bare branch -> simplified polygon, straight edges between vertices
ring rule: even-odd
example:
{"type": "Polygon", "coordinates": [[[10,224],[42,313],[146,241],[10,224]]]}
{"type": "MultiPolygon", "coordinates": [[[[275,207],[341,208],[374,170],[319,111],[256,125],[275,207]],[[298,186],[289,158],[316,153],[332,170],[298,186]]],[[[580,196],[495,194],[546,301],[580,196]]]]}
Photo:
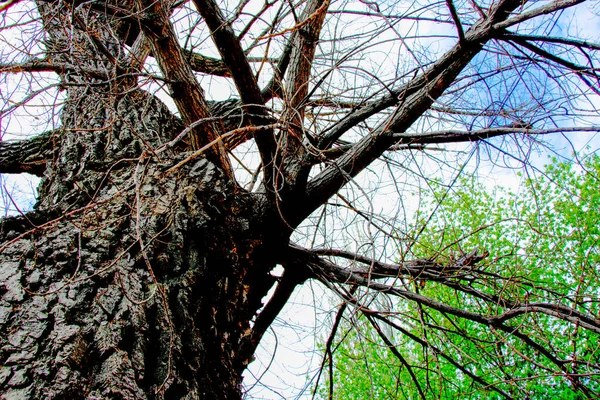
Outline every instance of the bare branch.
{"type": "MultiPolygon", "coordinates": [[[[429,144],[460,143],[465,142],[477,142],[496,137],[511,135],[533,136],[557,133],[582,132],[600,132],[600,126],[565,127],[561,128],[541,129],[535,129],[532,127],[523,127],[516,124],[511,126],[484,129],[472,131],[451,130],[413,133],[399,133],[391,135],[398,140],[396,144],[387,150],[393,151],[404,150],[416,147],[423,150],[432,148],[421,146],[429,144]]],[[[352,149],[353,144],[347,143],[343,143],[321,153],[330,160],[335,159],[352,149]]]]}
{"type": "Polygon", "coordinates": [[[69,72],[75,72],[84,74],[94,78],[106,80],[111,78],[106,70],[97,69],[93,69],[88,66],[84,66],[43,60],[31,60],[31,61],[15,64],[0,64],[0,73],[43,72],[54,72],[60,74],[65,74],[69,72]]]}
{"type": "Polygon", "coordinates": [[[0,141],[0,173],[5,174],[16,174],[26,172],[40,177],[43,176],[47,163],[52,160],[52,149],[53,151],[52,140],[53,136],[59,133],[51,130],[51,132],[46,132],[30,139],[19,141],[0,141]]]}
{"type": "Polygon", "coordinates": [[[592,50],[596,50],[600,51],[600,43],[589,42],[584,40],[578,40],[570,38],[562,37],[554,37],[535,35],[505,33],[497,38],[504,40],[523,41],[535,41],[559,44],[581,48],[586,48],[592,50]]]}
{"type": "MultiPolygon", "coordinates": [[[[320,280],[326,279],[327,281],[348,284],[354,284],[373,289],[383,293],[387,293],[411,300],[445,313],[490,326],[498,326],[510,319],[525,313],[541,313],[576,324],[596,333],[600,333],[600,323],[594,319],[572,308],[555,304],[540,303],[530,304],[520,304],[513,301],[493,302],[499,300],[482,294],[478,297],[485,299],[501,307],[510,307],[508,311],[497,316],[488,316],[447,305],[434,299],[428,298],[420,294],[381,283],[371,281],[369,273],[360,273],[340,267],[325,260],[313,258],[310,267],[316,275],[315,277],[320,280]]],[[[477,292],[469,288],[467,292],[472,294],[477,292]]],[[[453,284],[454,289],[459,287],[453,284]]]]}
{"type": "MultiPolygon", "coordinates": [[[[423,73],[398,88],[386,88],[388,93],[377,101],[365,102],[339,121],[321,132],[318,146],[321,150],[328,148],[346,132],[368,118],[383,110],[403,102],[432,82],[439,80],[443,76],[450,76],[453,71],[457,73],[465,67],[470,61],[483,47],[485,41],[498,34],[488,23],[488,19],[481,19],[469,29],[465,38],[465,43],[456,45],[441,57],[423,73]]],[[[503,1],[496,8],[495,13],[489,17],[498,18],[506,14],[500,11],[509,4],[513,9],[519,6],[511,1],[503,1]]]]}
{"type": "Polygon", "coordinates": [[[243,350],[247,356],[248,362],[256,350],[264,334],[280,313],[283,308],[287,303],[295,288],[303,283],[309,276],[302,273],[298,273],[298,271],[306,271],[297,267],[286,268],[278,283],[274,293],[269,301],[258,315],[253,326],[245,348],[243,350]]]}
{"type": "Polygon", "coordinates": [[[361,309],[362,313],[370,315],[373,319],[377,319],[392,327],[414,341],[418,343],[425,348],[432,349],[435,353],[435,354],[440,356],[468,376],[474,381],[482,385],[483,387],[490,388],[508,399],[513,399],[510,395],[504,391],[498,388],[481,377],[475,374],[463,365],[459,363],[452,357],[440,349],[434,346],[428,341],[413,334],[399,325],[392,322],[377,313],[370,312],[370,310],[361,309]]]}
{"type": "Polygon", "coordinates": [[[527,20],[534,18],[538,16],[549,14],[559,10],[565,9],[576,5],[584,2],[586,0],[555,0],[555,1],[540,7],[527,12],[522,13],[516,16],[494,24],[494,29],[500,30],[527,20]]]}
{"type": "Polygon", "coordinates": [[[377,333],[387,347],[398,359],[407,369],[410,375],[413,382],[417,388],[419,394],[422,399],[426,399],[425,395],[418,380],[415,375],[412,368],[405,358],[401,355],[397,348],[383,332],[381,328],[369,313],[363,313],[367,319],[375,329],[377,333]]]}
{"type": "Polygon", "coordinates": [[[452,0],[446,0],[446,4],[449,10],[456,27],[458,33],[459,41],[460,42],[464,41],[465,37],[464,35],[464,31],[457,12],[452,0]]]}
{"type": "Polygon", "coordinates": [[[534,135],[543,135],[561,132],[600,132],[600,126],[596,125],[584,127],[569,127],[545,129],[535,129],[532,127],[521,127],[517,125],[516,126],[492,128],[470,131],[464,131],[454,130],[417,133],[395,133],[391,136],[396,139],[398,145],[417,144],[453,143],[464,142],[474,142],[495,137],[513,134],[534,135]]]}
{"type": "Polygon", "coordinates": [[[223,16],[217,4],[212,0],[195,0],[194,3],[211,31],[212,37],[219,51],[224,62],[229,68],[243,103],[246,104],[263,104],[263,99],[260,90],[245,54],[233,30],[223,16]]]}
{"type": "Polygon", "coordinates": [[[600,94],[597,88],[598,84],[600,84],[600,78],[597,73],[593,70],[593,66],[587,67],[576,64],[555,55],[539,47],[519,38],[514,38],[512,41],[529,50],[535,54],[543,58],[551,61],[576,73],[589,85],[591,89],[600,94]],[[584,79],[582,75],[590,76],[596,80],[596,85],[591,85],[584,79]]]}
{"type": "MultiPolygon", "coordinates": [[[[329,379],[329,395],[331,399],[333,396],[333,365],[334,361],[333,354],[333,343],[343,317],[349,303],[345,301],[339,306],[328,338],[325,345],[325,353],[316,380],[315,386],[318,386],[326,362],[328,361],[329,379]]],[[[349,293],[350,296],[354,294],[357,288],[358,287],[352,287],[349,293]]]]}
{"type": "MultiPolygon", "coordinates": [[[[223,16],[217,4],[212,0],[194,0],[194,3],[211,31],[213,39],[225,63],[229,68],[242,102],[246,107],[246,111],[252,115],[251,122],[258,124],[263,124],[268,115],[263,107],[264,100],[260,89],[239,41],[230,25],[223,16]]],[[[264,166],[265,182],[268,186],[272,184],[272,164],[276,148],[275,138],[272,131],[259,131],[253,136],[260,153],[261,159],[264,166]]]]}
{"type": "Polygon", "coordinates": [[[462,292],[476,297],[490,303],[509,310],[497,316],[492,320],[502,323],[523,314],[530,313],[540,313],[555,317],[575,324],[579,324],[589,330],[600,333],[600,325],[596,319],[574,309],[559,304],[541,303],[523,303],[499,296],[487,294],[475,289],[471,286],[481,275],[483,283],[491,278],[497,283],[505,278],[473,269],[473,266],[487,257],[487,253],[479,254],[475,251],[464,255],[449,265],[445,265],[429,260],[413,260],[400,264],[387,264],[345,251],[337,250],[315,250],[314,254],[330,255],[364,263],[369,268],[354,268],[346,269],[347,273],[362,277],[370,280],[388,277],[395,278],[403,275],[425,281],[435,281],[462,292]],[[463,285],[461,280],[466,280],[470,282],[469,286],[463,285]]]}
{"type": "Polygon", "coordinates": [[[410,331],[386,318],[377,312],[367,308],[354,298],[352,297],[342,295],[345,301],[353,305],[365,315],[383,322],[401,333],[405,336],[424,347],[424,348],[433,350],[435,354],[440,356],[446,360],[455,367],[476,382],[486,388],[490,388],[498,393],[508,399],[513,399],[509,394],[472,372],[462,364],[457,361],[441,349],[433,345],[425,338],[420,337],[410,332],[410,331]]]}
{"type": "Polygon", "coordinates": [[[290,62],[293,46],[297,32],[294,32],[288,41],[280,58],[275,68],[273,76],[269,82],[263,90],[263,97],[266,102],[274,97],[282,97],[283,93],[282,84],[283,76],[285,75],[290,62]]]}
{"type": "MultiPolygon", "coordinates": [[[[385,293],[399,296],[435,310],[479,323],[489,327],[498,329],[518,338],[531,348],[537,351],[561,369],[565,374],[569,375],[565,362],[558,360],[551,351],[536,342],[527,335],[522,333],[519,328],[504,324],[504,322],[512,317],[528,312],[540,312],[572,323],[576,326],[581,326],[586,329],[598,332],[600,326],[593,317],[589,317],[567,307],[556,307],[556,305],[545,304],[540,307],[537,303],[529,310],[528,305],[517,307],[513,306],[515,312],[509,311],[496,317],[490,317],[470,312],[463,313],[463,310],[448,306],[435,300],[407,290],[398,289],[387,285],[374,283],[365,278],[361,278],[354,274],[324,260],[320,260],[310,265],[316,275],[316,277],[327,285],[332,285],[328,282],[358,285],[374,289],[381,293],[385,293]],[[325,272],[322,276],[318,270],[325,272]]],[[[415,340],[413,334],[393,323],[379,313],[367,309],[359,302],[342,294],[338,291],[346,301],[358,306],[360,310],[389,324],[415,340]]],[[[450,357],[445,356],[454,366],[464,371],[464,367],[454,361],[450,357]]],[[[485,382],[476,375],[467,373],[473,380],[480,383],[485,382]]],[[[501,390],[493,385],[487,385],[497,391],[501,390]]],[[[423,344],[430,345],[426,340],[423,344]]],[[[423,342],[420,338],[416,342],[423,342]]]]}
{"type": "Polygon", "coordinates": [[[316,50],[321,31],[330,2],[318,0],[309,0],[304,9],[301,17],[302,21],[298,26],[297,34],[293,35],[292,50],[285,81],[284,94],[287,109],[285,118],[289,128],[283,131],[280,140],[282,144],[282,150],[280,154],[282,161],[278,161],[276,165],[281,165],[284,171],[283,176],[285,182],[278,182],[276,187],[283,187],[285,191],[291,189],[288,193],[281,195],[295,197],[297,192],[303,192],[308,177],[309,167],[303,162],[306,153],[303,142],[305,135],[303,130],[305,109],[309,93],[309,83],[316,50]]]}
{"type": "Polygon", "coordinates": [[[5,4],[0,5],[0,12],[8,10],[8,9],[14,5],[15,5],[21,1],[22,0],[9,0],[4,3],[5,4]]]}
{"type": "MultiPolygon", "coordinates": [[[[184,54],[189,61],[191,68],[196,72],[217,76],[228,77],[232,77],[232,74],[228,66],[225,61],[215,58],[207,56],[194,52],[188,50],[184,50],[184,54]]],[[[260,63],[265,61],[265,59],[261,57],[247,57],[248,63],[260,63]]]]}
{"type": "Polygon", "coordinates": [[[328,146],[344,132],[374,113],[394,104],[399,101],[400,105],[389,120],[378,127],[372,135],[366,136],[344,155],[336,160],[335,164],[327,167],[309,182],[307,189],[307,199],[302,219],[309,214],[346,183],[390,147],[394,145],[396,140],[388,132],[404,132],[415,122],[454,81],[459,74],[483,47],[486,41],[493,37],[496,32],[491,26],[497,21],[506,18],[509,13],[520,5],[519,1],[501,1],[492,11],[488,20],[480,20],[465,34],[465,41],[456,45],[424,73],[404,86],[404,92],[394,91],[395,96],[389,95],[376,104],[368,106],[350,114],[328,134],[322,145],[328,146]]]}
{"type": "Polygon", "coordinates": [[[308,93],[308,82],[310,77],[312,65],[316,48],[329,3],[328,0],[321,2],[322,1],[310,0],[306,6],[301,17],[303,22],[300,23],[300,34],[295,35],[290,62],[290,67],[287,72],[285,90],[288,104],[295,112],[300,121],[303,116],[303,104],[308,93]]]}
{"type": "Polygon", "coordinates": [[[128,67],[134,71],[141,71],[147,58],[151,53],[151,46],[148,40],[143,32],[140,32],[133,44],[132,44],[129,56],[127,62],[128,67]]]}
{"type": "MultiPolygon", "coordinates": [[[[195,122],[209,117],[209,107],[204,97],[203,92],[194,75],[177,40],[169,19],[170,11],[162,1],[139,4],[140,8],[146,8],[145,14],[141,19],[142,29],[149,40],[154,55],[164,75],[168,80],[172,97],[180,113],[185,124],[189,125],[195,122]]],[[[211,122],[195,127],[191,137],[192,150],[197,150],[216,140],[219,135],[219,129],[211,122]]],[[[218,142],[206,152],[207,157],[225,170],[228,175],[232,176],[231,166],[222,144],[218,142]]]]}

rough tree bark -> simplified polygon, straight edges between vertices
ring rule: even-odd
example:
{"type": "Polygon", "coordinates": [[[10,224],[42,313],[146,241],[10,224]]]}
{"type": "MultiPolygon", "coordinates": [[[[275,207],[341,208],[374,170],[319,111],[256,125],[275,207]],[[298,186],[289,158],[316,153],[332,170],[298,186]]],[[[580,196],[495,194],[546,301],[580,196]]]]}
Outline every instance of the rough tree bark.
{"type": "MultiPolygon", "coordinates": [[[[2,225],[2,299],[0,323],[3,329],[1,390],[6,398],[229,398],[240,397],[241,375],[252,353],[241,353],[242,345],[251,339],[250,322],[273,281],[268,274],[275,264],[275,254],[269,249],[281,247],[277,242],[284,240],[261,194],[251,194],[236,186],[229,176],[205,158],[197,158],[174,169],[169,169],[190,155],[186,147],[196,151],[203,143],[197,141],[160,148],[180,133],[185,126],[156,98],[138,89],[127,79],[93,88],[89,78],[73,71],[61,77],[68,93],[60,129],[24,143],[3,144],[3,172],[30,172],[44,175],[35,212],[23,217],[5,220],[2,225]]],[[[119,29],[118,22],[102,14],[84,15],[68,3],[38,3],[49,39],[53,63],[74,62],[111,73],[121,68],[128,60],[118,59],[118,45],[109,34],[119,29]],[[95,44],[86,33],[92,22],[95,36],[107,40],[95,44]],[[112,57],[96,57],[100,46],[112,57]],[[65,31],[72,22],[76,34],[65,31]],[[79,55],[64,51],[79,48],[79,55]]],[[[205,104],[192,104],[190,109],[207,113],[189,117],[197,119],[208,116],[205,104]]],[[[199,132],[205,143],[214,139],[199,132]]],[[[199,89],[193,86],[182,93],[199,89]]]]}
{"type": "MultiPolygon", "coordinates": [[[[469,132],[439,132],[439,139],[404,133],[438,99],[487,42],[505,33],[499,25],[522,5],[522,0],[501,0],[460,36],[460,40],[448,53],[407,82],[390,88],[378,99],[355,104],[347,115],[312,137],[304,128],[313,60],[329,2],[309,0],[292,29],[270,84],[261,91],[249,62],[239,40],[214,0],[193,1],[209,29],[223,62],[182,50],[169,20],[172,2],[114,1],[96,3],[37,0],[47,38],[45,60],[1,67],[3,72],[56,71],[67,94],[59,129],[20,143],[0,143],[0,173],[30,172],[43,178],[34,212],[2,220],[0,235],[0,388],[3,398],[147,398],[232,399],[242,396],[242,376],[261,338],[296,286],[310,278],[369,286],[356,272],[318,260],[325,255],[289,245],[290,235],[299,224],[385,151],[406,144],[477,140],[486,135],[469,132]],[[236,183],[225,151],[251,139],[255,140],[262,162],[262,186],[250,193],[236,183]],[[159,99],[137,87],[136,74],[149,56],[155,58],[180,115],[175,117],[159,99]],[[231,77],[240,93],[239,100],[207,103],[193,70],[231,77]],[[340,145],[338,139],[352,128],[389,107],[398,107],[389,118],[355,143],[340,145]],[[287,102],[288,109],[277,119],[263,106],[275,95],[287,102]],[[286,268],[282,278],[275,279],[269,273],[278,263],[286,268]],[[263,309],[262,299],[275,284],[275,296],[263,309]],[[320,163],[324,167],[311,177],[311,169],[320,163]]],[[[404,273],[397,265],[381,276],[404,273]]],[[[499,129],[489,135],[514,133],[516,129],[499,129]]]]}

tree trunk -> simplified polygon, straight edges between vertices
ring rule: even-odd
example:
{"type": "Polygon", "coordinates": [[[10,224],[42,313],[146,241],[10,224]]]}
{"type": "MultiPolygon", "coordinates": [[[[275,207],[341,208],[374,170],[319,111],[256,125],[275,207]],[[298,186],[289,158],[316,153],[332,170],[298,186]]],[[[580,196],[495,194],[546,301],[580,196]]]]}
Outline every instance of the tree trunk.
{"type": "Polygon", "coordinates": [[[263,250],[276,239],[263,237],[268,220],[262,216],[262,197],[243,192],[205,158],[185,164],[173,172],[164,172],[180,160],[172,157],[129,159],[122,152],[141,153],[142,142],[157,140],[175,125],[163,105],[139,91],[116,101],[115,108],[124,123],[110,129],[111,135],[92,132],[62,130],[50,175],[45,178],[36,213],[5,220],[2,225],[0,328],[2,332],[0,389],[6,398],[240,398],[241,376],[250,356],[240,350],[249,339],[250,322],[273,281],[268,277],[274,258],[263,250]],[[136,137],[136,132],[145,132],[147,137],[136,137]]]}
{"type": "MultiPolygon", "coordinates": [[[[272,222],[263,195],[244,192],[225,172],[205,158],[190,159],[190,143],[164,146],[184,129],[183,124],[158,99],[136,87],[135,78],[109,79],[129,63],[113,33],[122,31],[123,19],[83,10],[73,4],[40,2],[39,9],[47,35],[47,60],[51,63],[69,63],[106,74],[108,81],[80,72],[60,75],[67,97],[61,113],[61,125],[42,146],[33,141],[30,146],[35,156],[21,167],[44,173],[35,212],[2,221],[0,237],[0,391],[6,399],[35,398],[99,398],[142,399],[153,398],[228,399],[241,397],[242,374],[252,355],[257,336],[251,335],[251,320],[262,306],[261,301],[275,281],[268,274],[275,264],[275,254],[264,251],[285,238],[263,234],[272,222]],[[44,166],[44,157],[52,157],[44,166]]],[[[3,163],[13,166],[10,151],[3,163]]]]}

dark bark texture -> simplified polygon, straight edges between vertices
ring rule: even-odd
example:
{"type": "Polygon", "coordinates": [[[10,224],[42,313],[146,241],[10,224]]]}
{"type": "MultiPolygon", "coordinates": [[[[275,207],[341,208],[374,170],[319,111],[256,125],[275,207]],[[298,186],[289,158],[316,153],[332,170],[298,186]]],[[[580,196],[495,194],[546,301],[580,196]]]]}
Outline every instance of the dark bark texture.
{"type": "MultiPolygon", "coordinates": [[[[4,220],[1,227],[0,312],[0,353],[2,398],[111,398],[136,399],[159,398],[240,398],[242,373],[251,355],[240,351],[251,341],[250,323],[273,282],[268,273],[274,265],[272,252],[266,257],[267,231],[263,195],[246,193],[219,167],[202,157],[182,163],[198,145],[194,140],[166,146],[185,126],[158,99],[132,86],[127,79],[108,85],[89,86],[89,77],[72,73],[63,77],[69,96],[62,113],[62,128],[24,143],[2,143],[4,172],[33,172],[43,176],[35,212],[4,220]]],[[[74,26],[74,35],[66,35],[69,5],[40,4],[56,63],[66,56],[91,67],[114,71],[120,63],[117,45],[108,34],[101,44],[86,39],[85,26],[74,26]],[[64,53],[65,47],[81,49],[81,54],[64,53]],[[97,57],[99,45],[105,50],[104,56],[97,57]]],[[[97,23],[96,35],[118,28],[119,23],[99,15],[83,15],[77,10],[72,16],[97,23]]]]}
{"type": "MultiPolygon", "coordinates": [[[[213,164],[204,159],[189,163],[170,173],[164,172],[178,160],[128,159],[122,152],[137,152],[133,132],[118,128],[121,137],[112,139],[119,162],[114,161],[109,172],[94,167],[99,151],[107,161],[111,146],[93,141],[101,135],[76,134],[86,146],[75,152],[73,144],[58,147],[56,158],[65,162],[53,168],[52,179],[46,179],[37,212],[3,221],[2,229],[0,324],[2,332],[0,359],[3,365],[0,383],[6,398],[235,398],[240,396],[241,374],[248,361],[238,354],[240,346],[248,339],[249,324],[271,282],[267,273],[273,262],[264,255],[264,220],[253,218],[261,208],[261,197],[242,192],[213,164]]],[[[144,121],[146,132],[169,126],[157,102],[146,115],[126,97],[119,102],[133,127],[144,121]]],[[[74,134],[64,134],[63,141],[75,141],[74,134]]]]}

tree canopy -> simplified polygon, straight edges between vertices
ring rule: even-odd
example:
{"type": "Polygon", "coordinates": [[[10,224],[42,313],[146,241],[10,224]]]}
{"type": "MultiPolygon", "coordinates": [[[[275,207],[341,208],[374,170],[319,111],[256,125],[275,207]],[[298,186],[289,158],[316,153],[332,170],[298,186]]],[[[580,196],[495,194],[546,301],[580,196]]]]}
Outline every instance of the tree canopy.
{"type": "MultiPolygon", "coordinates": [[[[370,309],[382,303],[373,299],[373,306],[347,315],[334,342],[329,343],[334,362],[332,375],[324,374],[331,382],[334,398],[352,399],[371,398],[501,398],[503,393],[515,398],[571,398],[596,397],[600,386],[597,355],[599,348],[597,332],[583,321],[557,318],[563,308],[573,310],[571,316],[587,315],[596,320],[599,310],[596,295],[600,288],[598,275],[600,204],[600,157],[591,155],[582,165],[553,161],[539,178],[527,179],[515,193],[500,187],[488,188],[472,177],[460,179],[451,189],[435,182],[427,203],[414,220],[415,243],[411,250],[416,258],[431,257],[431,262],[445,267],[458,265],[446,279],[421,280],[418,275],[405,283],[430,302],[440,302],[456,309],[490,315],[499,315],[499,320],[510,325],[512,330],[487,326],[484,322],[430,306],[425,300],[420,306],[387,297],[387,315],[373,317],[370,309]],[[522,305],[506,311],[504,304],[509,302],[522,305]],[[573,376],[564,373],[567,367],[573,376]]],[[[319,394],[328,398],[330,384],[323,382],[319,394]]]]}

